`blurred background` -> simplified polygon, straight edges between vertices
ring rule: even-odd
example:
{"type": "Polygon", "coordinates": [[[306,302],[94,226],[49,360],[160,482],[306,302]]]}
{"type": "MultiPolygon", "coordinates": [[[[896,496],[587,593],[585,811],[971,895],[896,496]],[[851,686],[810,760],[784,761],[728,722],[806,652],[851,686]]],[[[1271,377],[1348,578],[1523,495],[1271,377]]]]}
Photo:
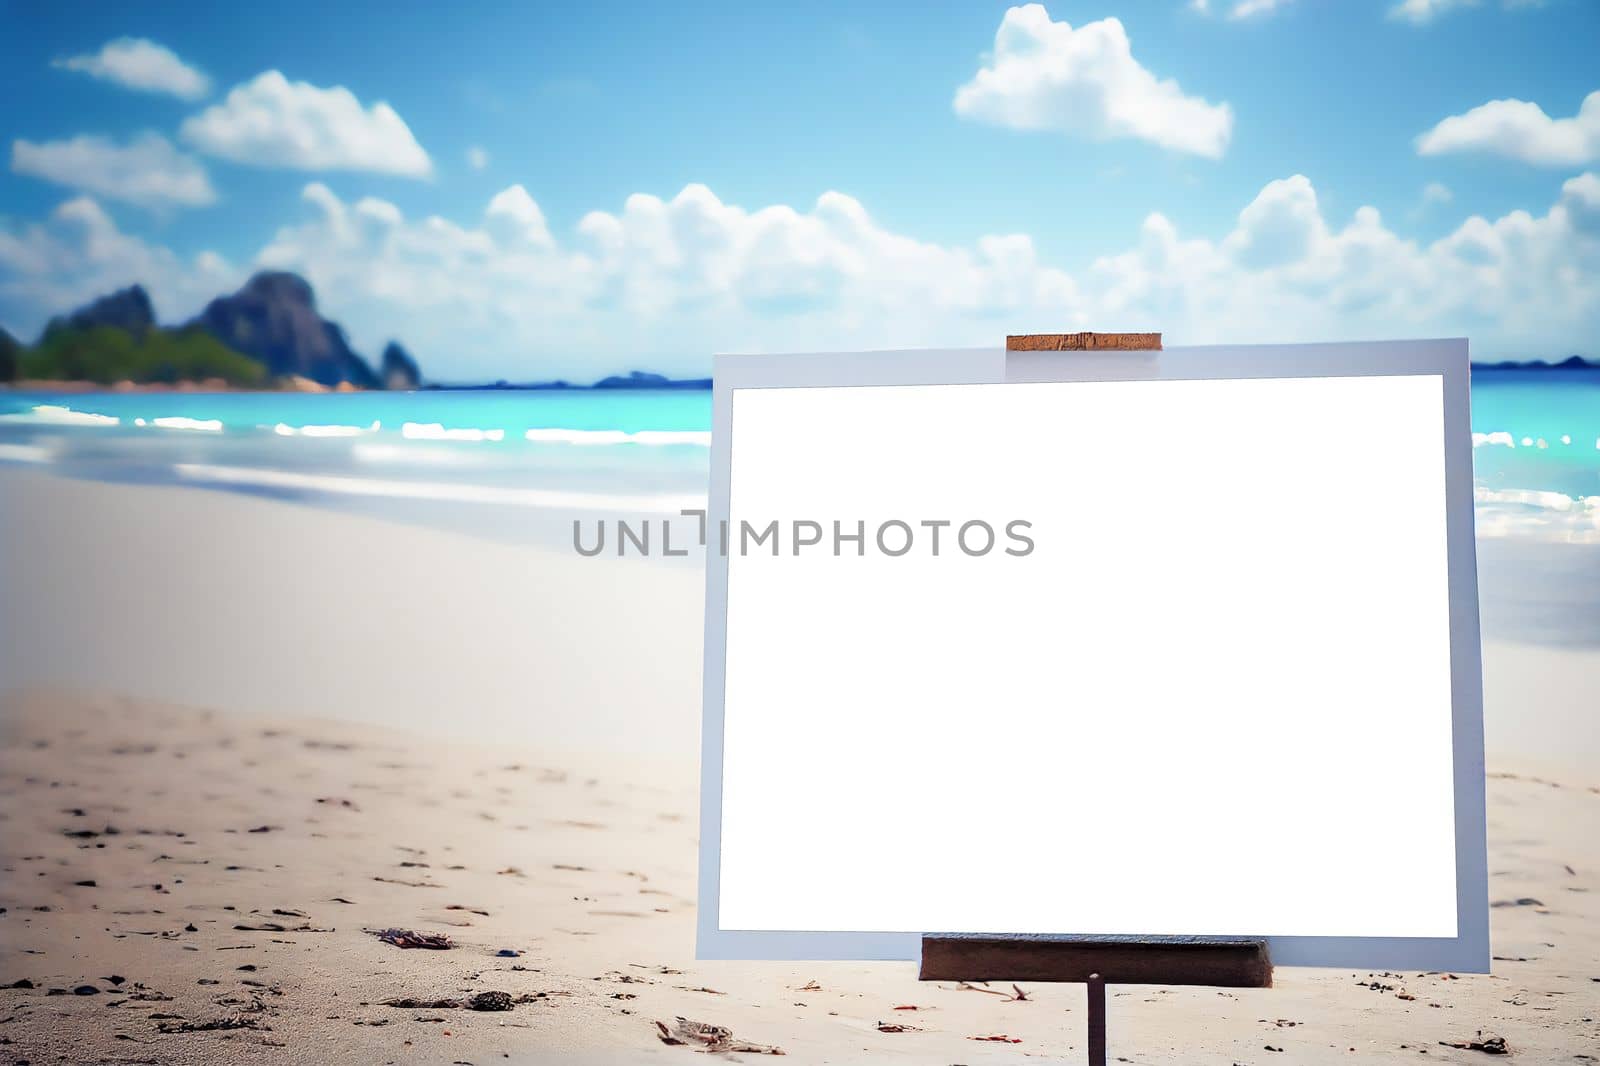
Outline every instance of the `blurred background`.
{"type": "MultiPolygon", "coordinates": [[[[653,766],[675,791],[658,803],[619,785],[593,807],[568,806],[513,858],[483,859],[506,835],[473,837],[457,879],[488,900],[510,881],[475,874],[544,869],[528,938],[599,931],[604,948],[565,975],[689,957],[702,615],[701,555],[585,558],[572,549],[574,522],[672,520],[675,545],[693,545],[707,484],[711,353],[999,345],[1008,332],[1162,330],[1168,345],[1467,336],[1473,353],[1472,411],[1490,766],[1594,783],[1593,691],[1600,680],[1600,82],[1593,59],[1600,7],[1586,0],[1149,0],[1143,3],[691,5],[66,4],[0,2],[0,129],[9,161],[0,178],[0,661],[10,838],[0,911],[55,907],[27,928],[57,983],[99,979],[104,965],[60,961],[77,919],[99,928],[72,882],[149,886],[148,869],[85,873],[78,843],[36,880],[21,856],[63,849],[63,808],[103,822],[131,794],[160,807],[170,771],[111,758],[110,751],[183,754],[235,831],[383,776],[363,753],[349,769],[325,746],[269,755],[257,750],[288,719],[443,759],[453,743],[486,744],[515,765],[653,766]],[[676,897],[653,959],[625,957],[636,930],[575,881],[574,860],[621,867],[623,853],[653,856],[676,897]],[[632,804],[659,844],[570,845],[567,836],[632,804]],[[97,781],[94,802],[30,790],[97,781]],[[203,759],[184,737],[216,739],[203,759]]],[[[397,845],[381,832],[270,886],[350,897],[345,863],[397,845]]],[[[476,803],[487,764],[407,784],[431,804],[476,803]]],[[[1184,532],[1195,519],[1154,501],[1114,520],[1184,532]]],[[[1567,809],[1539,815],[1552,833],[1578,822],[1567,809]]],[[[19,973],[44,962],[13,952],[0,959],[19,973]]],[[[414,824],[363,793],[390,826],[414,824]]],[[[1355,497],[1330,506],[1385,514],[1355,497]]],[[[242,852],[227,867],[270,868],[242,852]]]]}

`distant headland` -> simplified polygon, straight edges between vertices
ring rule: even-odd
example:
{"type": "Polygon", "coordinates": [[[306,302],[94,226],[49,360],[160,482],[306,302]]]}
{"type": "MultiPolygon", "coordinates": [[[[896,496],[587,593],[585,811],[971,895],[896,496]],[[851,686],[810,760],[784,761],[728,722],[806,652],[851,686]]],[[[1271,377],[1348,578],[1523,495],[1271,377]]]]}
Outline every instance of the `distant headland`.
{"type": "Polygon", "coordinates": [[[351,348],[342,327],[318,313],[311,284],[288,271],[260,271],[235,293],[216,297],[191,321],[175,326],[159,326],[148,292],[138,283],[97,299],[75,311],[52,319],[33,345],[24,344],[0,328],[0,384],[23,388],[329,391],[449,389],[710,389],[710,379],[677,380],[642,371],[604,378],[589,386],[559,381],[513,384],[503,381],[488,385],[425,383],[418,363],[397,340],[388,341],[375,366],[351,348]]]}
{"type": "Polygon", "coordinates": [[[517,383],[501,380],[490,383],[451,384],[445,383],[429,383],[419,386],[425,390],[482,391],[621,390],[709,390],[712,385],[712,378],[674,379],[655,373],[635,370],[626,375],[607,376],[589,385],[576,384],[562,380],[517,383]]]}
{"type": "Polygon", "coordinates": [[[1554,363],[1543,360],[1519,361],[1502,361],[1485,363],[1475,362],[1470,365],[1473,372],[1491,371],[1600,370],[1600,361],[1590,361],[1576,354],[1554,363]]]}
{"type": "MultiPolygon", "coordinates": [[[[584,384],[560,380],[479,383],[426,381],[417,362],[398,340],[389,340],[374,365],[352,349],[340,324],[321,317],[310,282],[291,272],[265,271],[255,274],[236,293],[216,297],[191,321],[175,326],[159,326],[148,292],[138,284],[105,295],[70,313],[53,318],[33,345],[23,344],[0,327],[0,387],[76,390],[263,390],[308,392],[372,390],[551,391],[560,390],[710,390],[711,378],[676,379],[640,370],[584,384]]],[[[1600,363],[1574,355],[1562,360],[1473,362],[1473,372],[1600,371],[1600,363]]]]}

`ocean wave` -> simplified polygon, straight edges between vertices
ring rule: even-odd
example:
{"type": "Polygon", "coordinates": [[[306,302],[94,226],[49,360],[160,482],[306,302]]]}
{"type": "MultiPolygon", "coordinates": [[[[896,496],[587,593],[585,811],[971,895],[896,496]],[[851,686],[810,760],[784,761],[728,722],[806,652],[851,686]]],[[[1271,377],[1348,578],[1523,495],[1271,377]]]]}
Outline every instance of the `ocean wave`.
{"type": "Polygon", "coordinates": [[[504,429],[494,428],[461,427],[457,428],[447,427],[440,423],[428,423],[406,422],[402,427],[402,436],[407,439],[418,440],[473,442],[499,442],[504,440],[505,434],[504,429]]]}
{"type": "Polygon", "coordinates": [[[1476,531],[1478,538],[1530,538],[1571,543],[1600,544],[1600,496],[1575,497],[1557,491],[1526,489],[1492,489],[1480,486],[1474,491],[1476,531]]]}
{"type": "MultiPolygon", "coordinates": [[[[1482,432],[1475,431],[1471,434],[1474,448],[1490,446],[1502,446],[1514,449],[1519,447],[1546,450],[1553,446],[1548,438],[1525,435],[1519,438],[1507,431],[1482,432]]],[[[1575,444],[1571,433],[1563,433],[1556,438],[1556,444],[1565,447],[1575,444]]],[[[1595,440],[1595,448],[1600,451],[1600,437],[1595,440]]]]}
{"type": "Polygon", "coordinates": [[[357,437],[367,433],[377,432],[381,427],[381,422],[375,421],[368,426],[337,424],[315,424],[294,426],[281,422],[277,423],[272,427],[275,434],[282,436],[301,436],[313,438],[334,438],[357,437]]]}
{"type": "MultiPolygon", "coordinates": [[[[151,424],[159,428],[204,432],[222,432],[224,425],[220,419],[200,419],[184,416],[160,416],[150,420],[151,424]]],[[[136,424],[142,425],[145,420],[139,419],[136,424]]]]}
{"type": "Polygon", "coordinates": [[[709,447],[711,442],[711,431],[667,430],[643,430],[631,432],[619,430],[581,430],[550,428],[533,428],[523,433],[526,440],[537,443],[561,443],[585,446],[623,444],[637,444],[650,446],[689,445],[709,447]]]}
{"type": "Polygon", "coordinates": [[[0,461],[32,463],[48,463],[54,458],[55,449],[43,445],[6,443],[0,442],[0,461]]]}
{"type": "Polygon", "coordinates": [[[460,449],[430,448],[418,443],[387,442],[372,440],[361,440],[350,446],[351,459],[361,463],[403,465],[418,467],[440,467],[469,468],[479,466],[483,460],[460,449]]]}
{"type": "Polygon", "coordinates": [[[661,514],[673,514],[706,506],[704,494],[627,494],[414,481],[319,474],[272,469],[207,464],[179,463],[172,466],[179,479],[240,488],[273,489],[337,495],[466,503],[482,503],[531,508],[661,514]]]}
{"type": "Polygon", "coordinates": [[[0,422],[7,422],[61,426],[120,426],[120,419],[114,416],[75,410],[64,405],[40,404],[32,407],[28,412],[14,413],[0,415],[0,422]]]}

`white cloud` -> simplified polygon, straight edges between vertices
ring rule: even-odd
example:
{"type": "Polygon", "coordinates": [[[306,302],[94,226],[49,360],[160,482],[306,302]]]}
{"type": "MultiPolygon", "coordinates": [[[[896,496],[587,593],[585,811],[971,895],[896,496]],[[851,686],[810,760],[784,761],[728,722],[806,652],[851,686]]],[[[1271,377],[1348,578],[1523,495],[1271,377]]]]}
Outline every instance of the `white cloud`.
{"type": "Polygon", "coordinates": [[[12,143],[11,168],[13,172],[77,188],[109,198],[154,208],[209,205],[217,199],[206,171],[197,160],[176,150],[171,143],[157,133],[147,133],[122,146],[101,136],[82,135],[66,140],[37,143],[20,138],[12,143]]]}
{"type": "Polygon", "coordinates": [[[1327,232],[1315,191],[1309,179],[1299,174],[1287,178],[1270,182],[1240,214],[1237,226],[1222,243],[1221,247],[1233,261],[1248,270],[1256,271],[1303,261],[1327,232]]]}
{"type": "Polygon", "coordinates": [[[969,119],[1017,129],[1055,131],[1096,139],[1137,138],[1174,150],[1214,158],[1222,157],[1234,123],[1230,107],[1185,94],[1174,79],[1160,79],[1132,57],[1129,39],[1120,21],[1111,17],[1073,29],[1066,21],[1054,22],[1041,4],[1009,8],[997,30],[993,53],[971,81],[959,88],[953,101],[956,113],[969,119]]]}
{"type": "Polygon", "coordinates": [[[1428,204],[1445,204],[1453,201],[1453,191],[1447,186],[1438,182],[1430,182],[1423,188],[1423,203],[1428,204]]]}
{"type": "Polygon", "coordinates": [[[724,203],[705,187],[691,184],[670,200],[635,193],[618,212],[591,211],[564,242],[552,237],[539,206],[522,186],[511,186],[491,199],[480,222],[464,225],[441,218],[363,220],[321,184],[305,190],[312,216],[280,231],[259,256],[260,264],[301,271],[365,349],[375,350],[389,335],[401,336],[414,351],[449,353],[457,362],[434,372],[440,377],[585,376],[645,363],[671,371],[702,372],[713,350],[932,344],[997,337],[1020,322],[1040,327],[1072,323],[1076,292],[1066,273],[1042,266],[1027,236],[986,237],[970,247],[939,246],[885,230],[854,198],[827,192],[807,211],[779,205],[752,211],[724,203]]]}
{"type": "Polygon", "coordinates": [[[188,258],[120,231],[112,218],[94,199],[84,196],[64,202],[42,221],[16,227],[0,226],[0,320],[20,330],[19,337],[33,337],[52,314],[68,311],[104,294],[138,282],[147,288],[162,322],[190,318],[211,298],[240,284],[241,273],[214,252],[204,251],[188,258]]]}
{"type": "MultiPolygon", "coordinates": [[[[1294,0],[1236,0],[1228,9],[1228,18],[1241,20],[1269,14],[1288,6],[1294,0]]],[[[1210,14],[1211,8],[1209,0],[1190,0],[1189,9],[1201,14],[1210,14]]]]}
{"type": "Polygon", "coordinates": [[[1470,152],[1495,154],[1534,164],[1560,166],[1582,165],[1600,159],[1600,90],[1588,94],[1575,117],[1553,119],[1536,103],[1512,99],[1490,101],[1463,114],[1447,117],[1417,139],[1418,153],[1424,155],[1470,152]]]}
{"type": "MultiPolygon", "coordinates": [[[[1588,349],[1600,333],[1600,175],[1585,173],[1566,181],[1547,210],[1468,218],[1442,239],[1423,244],[1394,232],[1371,206],[1342,221],[1329,219],[1309,178],[1297,174],[1266,184],[1220,235],[1183,235],[1164,214],[1150,214],[1121,250],[1101,257],[1075,276],[1045,261],[1026,234],[990,235],[965,244],[938,244],[886,228],[856,199],[831,191],[803,210],[781,204],[749,209],[725,203],[704,186],[690,185],[670,199],[635,193],[618,210],[591,212],[565,233],[554,233],[528,190],[515,185],[494,196],[479,219],[409,218],[390,202],[369,197],[348,202],[319,182],[305,187],[306,217],[277,231],[254,264],[296,270],[313,282],[324,311],[348,327],[358,349],[371,354],[399,336],[437,379],[587,377],[636,366],[702,374],[712,351],[786,351],[995,344],[1008,332],[1161,329],[1170,344],[1468,335],[1478,358],[1557,357],[1588,349]]],[[[213,259],[185,259],[121,233],[91,200],[66,204],[47,222],[0,234],[0,319],[37,327],[45,316],[137,279],[147,282],[167,320],[193,313],[207,297],[238,284],[238,273],[213,259]]]]}
{"type": "Polygon", "coordinates": [[[480,223],[463,225],[436,217],[361,225],[347,206],[320,186],[308,192],[313,217],[279,232],[260,260],[305,273],[366,349],[398,334],[423,355],[456,358],[439,376],[584,376],[638,363],[701,372],[710,351],[838,349],[994,343],[1008,331],[1160,328],[1172,343],[1469,335],[1480,356],[1568,355],[1600,334],[1600,177],[1573,178],[1543,216],[1519,210],[1494,221],[1473,217],[1441,240],[1423,246],[1388,229],[1374,208],[1362,208],[1342,226],[1329,222],[1310,180],[1298,174],[1267,184],[1218,239],[1183,238],[1163,215],[1151,214],[1129,250],[1100,258],[1077,278],[1043,261],[1027,235],[994,235],[963,245],[939,245],[886,229],[851,197],[830,191],[806,211],[779,205],[750,210],[724,203],[704,186],[689,186],[669,201],[636,193],[616,212],[591,212],[567,239],[552,237],[533,197],[517,185],[497,195],[480,223]]]}
{"type": "MultiPolygon", "coordinates": [[[[1389,9],[1390,18],[1418,25],[1427,24],[1437,17],[1453,10],[1479,6],[1482,0],[1402,0],[1389,9]]],[[[1502,0],[1501,6],[1508,10],[1543,7],[1545,0],[1502,0]]]]}
{"type": "Polygon", "coordinates": [[[485,212],[486,226],[509,244],[550,245],[551,239],[542,211],[521,183],[501,191],[492,198],[485,212]]]}
{"type": "Polygon", "coordinates": [[[1293,0],[1237,0],[1230,9],[1229,17],[1235,19],[1245,19],[1265,15],[1287,6],[1293,0]]]}
{"type": "Polygon", "coordinates": [[[1389,17],[1418,24],[1423,24],[1452,9],[1467,6],[1476,6],[1478,0],[1403,0],[1389,10],[1389,17]]]}
{"type": "MultiPolygon", "coordinates": [[[[373,197],[364,197],[353,206],[357,215],[386,226],[399,225],[403,217],[398,207],[391,202],[373,197]]],[[[332,199],[331,191],[326,195],[332,199]]],[[[318,187],[325,190],[325,187],[318,187]]]]}
{"type": "Polygon", "coordinates": [[[186,100],[199,99],[209,93],[210,83],[205,74],[184,62],[168,48],[147,39],[124,37],[106,43],[98,52],[55,60],[52,65],[58,68],[80,72],[138,91],[170,94],[186,100]]]}
{"type": "Polygon", "coordinates": [[[203,151],[238,163],[306,170],[358,170],[418,177],[430,176],[433,164],[402,118],[384,101],[367,108],[345,87],[322,88],[303,82],[290,82],[281,72],[272,69],[232,89],[223,101],[183,121],[181,139],[203,151]]]}
{"type": "Polygon", "coordinates": [[[487,167],[490,161],[490,157],[487,151],[480,146],[474,145],[467,148],[466,158],[469,165],[472,169],[481,171],[487,167]]]}
{"type": "Polygon", "coordinates": [[[1149,216],[1137,249],[1097,261],[1084,287],[1097,295],[1101,320],[1116,321],[1116,328],[1165,328],[1174,341],[1323,340],[1417,336],[1468,336],[1478,357],[1562,356],[1591,344],[1600,327],[1600,178],[1586,174],[1565,183],[1560,198],[1542,217],[1518,210],[1492,222],[1474,215],[1443,239],[1422,246],[1387,229],[1375,208],[1361,207],[1343,228],[1332,227],[1317,208],[1311,183],[1301,175],[1269,184],[1242,213],[1234,229],[1220,241],[1183,240],[1164,215],[1149,216]]]}

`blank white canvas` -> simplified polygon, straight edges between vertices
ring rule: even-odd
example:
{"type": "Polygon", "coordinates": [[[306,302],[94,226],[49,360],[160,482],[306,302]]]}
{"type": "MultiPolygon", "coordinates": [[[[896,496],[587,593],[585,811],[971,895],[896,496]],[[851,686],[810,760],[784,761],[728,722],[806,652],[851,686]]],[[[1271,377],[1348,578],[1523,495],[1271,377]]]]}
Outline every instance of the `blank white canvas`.
{"type": "Polygon", "coordinates": [[[718,927],[739,930],[1409,937],[1457,935],[1442,379],[1423,376],[741,389],[732,394],[730,525],[784,523],[782,553],[731,551],[728,566],[718,927]],[[880,521],[939,519],[1031,522],[1032,554],[965,557],[944,533],[940,554],[833,556],[829,542],[791,555],[788,522],[880,521]]]}

